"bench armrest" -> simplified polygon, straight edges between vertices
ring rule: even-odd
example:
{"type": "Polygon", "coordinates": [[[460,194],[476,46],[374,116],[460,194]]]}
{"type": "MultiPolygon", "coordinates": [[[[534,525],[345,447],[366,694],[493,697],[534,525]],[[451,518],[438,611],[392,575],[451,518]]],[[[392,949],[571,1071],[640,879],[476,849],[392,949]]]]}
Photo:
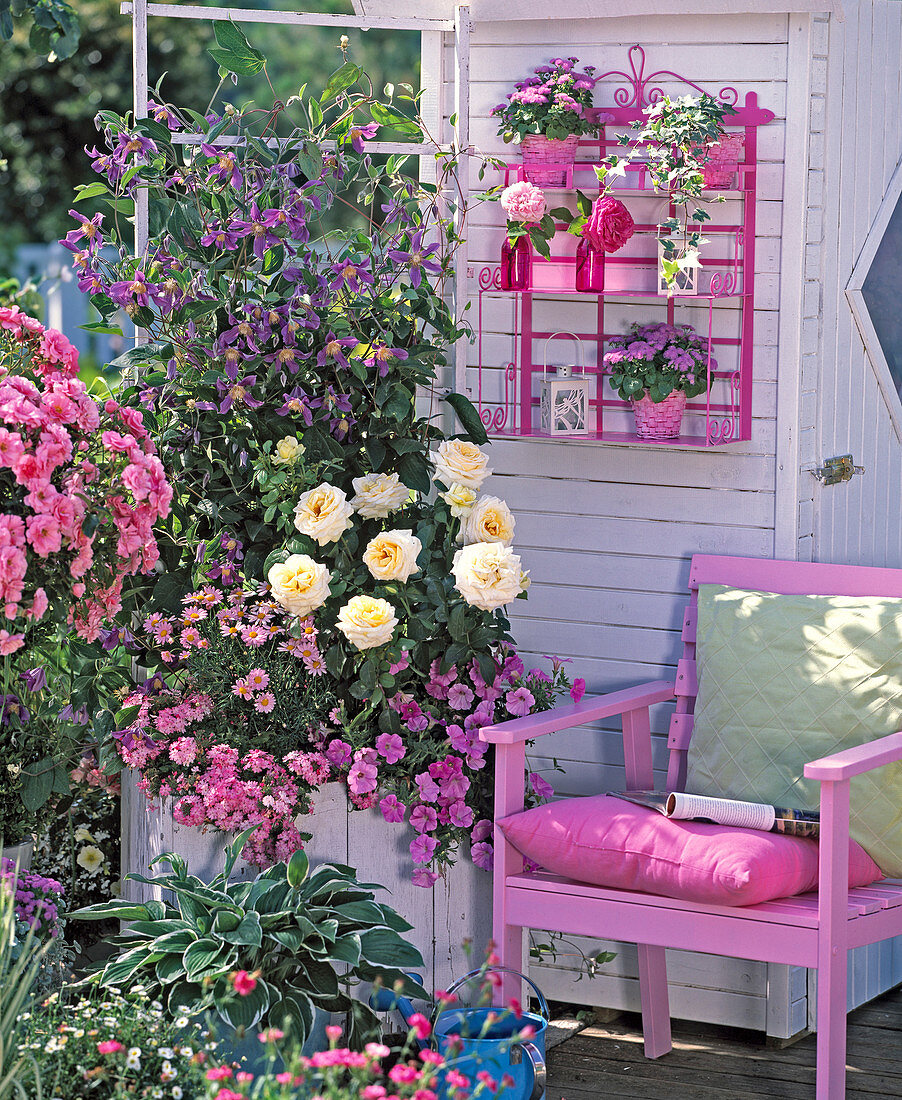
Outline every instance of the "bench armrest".
{"type": "Polygon", "coordinates": [[[609,693],[573,704],[568,704],[543,712],[481,728],[478,733],[481,740],[497,744],[516,744],[546,734],[580,725],[586,722],[626,713],[674,698],[674,684],[666,681],[655,681],[637,687],[609,693]]]}
{"type": "Polygon", "coordinates": [[[902,731],[869,742],[805,764],[804,775],[808,778],[824,781],[838,781],[845,780],[883,765],[902,760],[902,731]]]}

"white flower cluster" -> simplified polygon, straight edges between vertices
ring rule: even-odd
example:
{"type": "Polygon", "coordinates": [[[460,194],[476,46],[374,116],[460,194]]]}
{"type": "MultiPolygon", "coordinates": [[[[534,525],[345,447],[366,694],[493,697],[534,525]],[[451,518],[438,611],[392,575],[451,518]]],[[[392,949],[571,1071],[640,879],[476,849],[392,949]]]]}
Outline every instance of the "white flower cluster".
{"type": "MultiPolygon", "coordinates": [[[[452,571],[458,591],[469,604],[490,611],[507,604],[529,585],[519,558],[511,549],[516,521],[507,504],[495,496],[478,496],[479,488],[490,473],[487,456],[473,444],[458,440],[442,441],[435,455],[435,480],[448,487],[442,496],[461,523],[458,539],[465,545],[455,554],[452,571]]],[[[351,526],[354,512],[367,519],[385,519],[411,500],[411,492],[396,474],[372,473],[352,480],[355,494],[350,501],[341,489],[326,482],[302,494],[294,510],[294,526],[321,546],[338,541],[351,526]]],[[[274,599],[292,614],[305,618],[328,600],[332,575],[327,567],[305,554],[295,554],[272,566],[267,575],[274,599]]],[[[394,606],[386,600],[362,594],[351,597],[339,611],[336,626],[358,650],[367,650],[389,642],[398,623],[394,606]]],[[[409,528],[379,532],[368,542],[362,559],[376,581],[405,583],[420,569],[416,562],[423,545],[409,528]]]]}

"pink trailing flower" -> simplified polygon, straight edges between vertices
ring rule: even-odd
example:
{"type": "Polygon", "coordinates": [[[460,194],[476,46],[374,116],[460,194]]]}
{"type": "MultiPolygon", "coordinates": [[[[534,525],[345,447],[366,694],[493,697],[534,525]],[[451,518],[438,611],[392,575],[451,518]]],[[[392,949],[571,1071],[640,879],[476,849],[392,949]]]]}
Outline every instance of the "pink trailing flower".
{"type": "Polygon", "coordinates": [[[574,703],[578,703],[582,698],[586,689],[586,684],[584,678],[576,678],[573,682],[570,692],[571,697],[574,703]]]}
{"type": "Polygon", "coordinates": [[[610,196],[602,196],[595,200],[589,218],[582,231],[593,247],[606,253],[617,252],[632,236],[635,228],[633,219],[624,204],[619,200],[610,196]]]}
{"type": "Polygon", "coordinates": [[[507,215],[509,221],[522,223],[526,225],[538,223],[545,214],[546,206],[545,194],[540,188],[526,181],[521,181],[509,186],[501,193],[500,202],[507,215]]]}

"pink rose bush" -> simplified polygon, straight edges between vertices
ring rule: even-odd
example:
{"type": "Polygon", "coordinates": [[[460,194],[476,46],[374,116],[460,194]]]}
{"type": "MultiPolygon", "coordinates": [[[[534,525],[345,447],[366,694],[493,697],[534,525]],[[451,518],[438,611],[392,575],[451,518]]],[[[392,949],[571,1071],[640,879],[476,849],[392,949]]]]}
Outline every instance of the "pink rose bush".
{"type": "Polygon", "coordinates": [[[0,654],[11,654],[24,645],[29,627],[42,620],[52,605],[84,640],[97,640],[102,625],[120,610],[123,581],[133,574],[150,572],[159,557],[152,524],[168,514],[172,491],[140,415],[110,399],[102,403],[91,396],[77,376],[77,351],[63,335],[12,307],[0,309],[0,498],[3,502],[0,518],[0,654]]]}
{"type": "Polygon", "coordinates": [[[633,235],[635,226],[632,216],[621,201],[609,195],[603,195],[596,199],[592,206],[591,212],[581,232],[596,250],[611,253],[618,251],[633,235]]]}

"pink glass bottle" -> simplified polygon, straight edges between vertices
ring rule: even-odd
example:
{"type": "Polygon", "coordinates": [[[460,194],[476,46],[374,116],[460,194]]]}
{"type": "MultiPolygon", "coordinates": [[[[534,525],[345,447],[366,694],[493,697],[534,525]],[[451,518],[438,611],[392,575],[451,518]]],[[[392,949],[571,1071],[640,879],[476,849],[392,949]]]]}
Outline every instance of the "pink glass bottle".
{"type": "Polygon", "coordinates": [[[604,289],[604,277],[605,253],[595,248],[586,238],[582,238],[578,245],[576,255],[575,286],[577,291],[589,293],[601,293],[604,289]]]}
{"type": "Polygon", "coordinates": [[[500,282],[501,289],[517,291],[528,289],[531,263],[531,249],[528,237],[522,236],[517,238],[513,245],[506,237],[501,249],[500,282]]]}

